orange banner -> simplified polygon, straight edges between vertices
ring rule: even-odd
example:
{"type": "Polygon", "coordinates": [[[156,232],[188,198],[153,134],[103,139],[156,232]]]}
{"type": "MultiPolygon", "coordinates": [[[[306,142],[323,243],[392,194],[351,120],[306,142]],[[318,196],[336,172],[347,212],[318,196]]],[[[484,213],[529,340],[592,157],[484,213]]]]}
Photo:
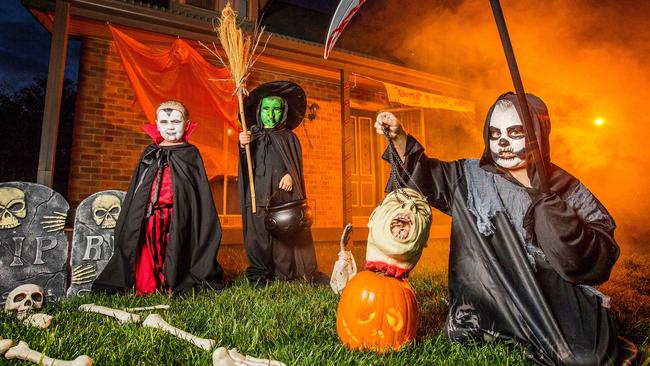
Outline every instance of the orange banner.
{"type": "Polygon", "coordinates": [[[425,108],[443,109],[461,112],[470,112],[474,113],[474,103],[470,101],[429,93],[384,82],[383,83],[387,91],[389,101],[396,102],[409,106],[425,108]]]}

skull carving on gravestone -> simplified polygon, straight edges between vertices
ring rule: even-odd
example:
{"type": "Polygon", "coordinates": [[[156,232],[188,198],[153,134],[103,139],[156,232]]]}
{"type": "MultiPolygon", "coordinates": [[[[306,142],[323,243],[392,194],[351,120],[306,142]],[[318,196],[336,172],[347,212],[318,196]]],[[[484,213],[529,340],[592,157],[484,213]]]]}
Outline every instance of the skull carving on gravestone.
{"type": "Polygon", "coordinates": [[[91,207],[94,221],[99,226],[105,229],[112,229],[116,226],[117,220],[121,211],[121,203],[119,198],[110,194],[104,194],[99,196],[92,202],[91,207]]]}
{"type": "Polygon", "coordinates": [[[26,217],[27,209],[26,211],[25,192],[19,189],[12,187],[0,187],[0,229],[11,229],[20,225],[18,220],[26,217]]]}
{"type": "Polygon", "coordinates": [[[24,284],[17,287],[10,292],[5,303],[5,312],[16,312],[16,316],[20,319],[24,319],[29,315],[36,310],[40,310],[43,306],[45,297],[45,293],[43,288],[34,284],[24,284]]]}

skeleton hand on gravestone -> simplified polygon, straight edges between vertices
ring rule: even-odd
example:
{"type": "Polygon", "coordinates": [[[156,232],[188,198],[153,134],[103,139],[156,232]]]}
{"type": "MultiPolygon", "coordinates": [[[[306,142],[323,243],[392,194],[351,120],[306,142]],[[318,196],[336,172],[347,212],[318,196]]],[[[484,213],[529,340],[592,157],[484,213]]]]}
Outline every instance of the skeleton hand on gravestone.
{"type": "Polygon", "coordinates": [[[71,284],[75,284],[79,285],[89,283],[93,281],[96,277],[96,268],[92,265],[79,265],[79,266],[72,268],[71,279],[71,284]]]}
{"type": "Polygon", "coordinates": [[[214,351],[212,356],[213,366],[286,366],[284,363],[273,360],[256,358],[238,353],[236,348],[231,349],[229,350],[224,347],[219,347],[214,351]]]}

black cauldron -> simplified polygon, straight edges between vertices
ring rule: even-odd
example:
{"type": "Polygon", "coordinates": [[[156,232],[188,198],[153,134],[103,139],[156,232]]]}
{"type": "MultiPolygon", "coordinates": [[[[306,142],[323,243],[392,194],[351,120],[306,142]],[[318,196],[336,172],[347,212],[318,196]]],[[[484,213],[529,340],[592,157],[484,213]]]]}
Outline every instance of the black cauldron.
{"type": "Polygon", "coordinates": [[[310,228],[313,222],[313,214],[311,209],[308,205],[306,199],[289,202],[274,206],[268,207],[264,223],[268,232],[275,237],[280,238],[287,238],[303,230],[310,228]]]}

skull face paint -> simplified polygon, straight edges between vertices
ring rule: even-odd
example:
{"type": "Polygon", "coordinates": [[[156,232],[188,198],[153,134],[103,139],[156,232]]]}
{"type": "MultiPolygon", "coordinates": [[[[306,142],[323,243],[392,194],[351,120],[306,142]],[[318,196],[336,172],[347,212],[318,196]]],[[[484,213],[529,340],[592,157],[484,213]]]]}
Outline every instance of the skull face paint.
{"type": "Polygon", "coordinates": [[[169,108],[158,110],[157,114],[157,118],[156,122],[158,130],[165,141],[172,143],[180,142],[181,141],[187,126],[184,116],[180,111],[169,108]]]}
{"type": "Polygon", "coordinates": [[[493,160],[497,165],[510,170],[522,168],[526,166],[526,142],[523,125],[513,104],[503,101],[499,101],[494,109],[490,119],[489,134],[489,145],[493,160]]]}
{"type": "Polygon", "coordinates": [[[260,110],[260,118],[265,128],[272,128],[279,124],[282,120],[284,112],[284,102],[282,98],[273,96],[263,98],[261,103],[260,110]]]}

